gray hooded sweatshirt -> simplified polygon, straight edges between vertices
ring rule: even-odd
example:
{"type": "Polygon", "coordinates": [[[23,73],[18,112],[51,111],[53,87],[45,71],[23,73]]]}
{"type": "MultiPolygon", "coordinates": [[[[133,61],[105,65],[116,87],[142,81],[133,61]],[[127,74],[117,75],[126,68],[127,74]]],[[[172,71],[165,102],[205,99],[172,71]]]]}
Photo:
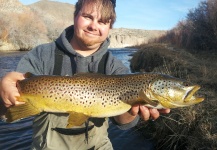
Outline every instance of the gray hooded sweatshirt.
{"type": "MultiPolygon", "coordinates": [[[[98,149],[106,149],[110,150],[113,149],[109,139],[107,131],[108,127],[108,118],[103,118],[101,119],[91,118],[88,126],[93,125],[95,127],[88,132],[88,143],[87,140],[87,136],[85,133],[76,135],[70,135],[62,134],[52,129],[59,128],[63,129],[67,126],[68,114],[60,113],[49,113],[43,112],[35,117],[33,124],[33,138],[32,149],[40,150],[44,149],[49,150],[75,150],[98,149]]],[[[72,72],[72,67],[76,65],[76,73],[85,72],[98,72],[98,65],[103,56],[107,51],[110,42],[108,38],[102,44],[98,51],[89,56],[84,57],[76,52],[72,47],[69,41],[73,38],[74,26],[70,26],[63,31],[61,35],[57,38],[56,43],[60,46],[62,50],[66,52],[63,58],[63,63],[61,71],[61,76],[69,75],[69,76],[73,75],[72,72]],[[72,58],[75,65],[71,64],[70,58],[72,58]]],[[[23,73],[30,72],[36,75],[52,75],[53,73],[55,61],[55,56],[56,42],[40,45],[36,47],[23,56],[18,65],[16,70],[23,73]]],[[[128,68],[123,65],[121,61],[117,59],[109,52],[105,70],[105,74],[109,75],[114,74],[124,74],[129,73],[128,68]]],[[[138,116],[134,121],[128,124],[120,125],[115,122],[113,118],[111,118],[112,122],[117,125],[122,129],[127,129],[135,126],[138,121],[138,116]]],[[[81,127],[82,128],[86,127],[84,123],[81,127]]]]}

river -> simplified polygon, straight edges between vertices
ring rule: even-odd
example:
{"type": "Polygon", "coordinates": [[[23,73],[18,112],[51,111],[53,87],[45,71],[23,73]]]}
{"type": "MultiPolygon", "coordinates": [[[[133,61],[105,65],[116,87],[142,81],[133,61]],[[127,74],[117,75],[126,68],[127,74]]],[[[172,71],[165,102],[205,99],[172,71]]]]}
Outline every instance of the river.
{"type": "MultiPolygon", "coordinates": [[[[32,134],[32,121],[33,117],[29,117],[31,118],[24,119],[15,123],[6,123],[2,121],[0,121],[0,150],[29,150],[32,140],[31,138],[32,134]]],[[[114,148],[114,150],[153,150],[154,146],[153,141],[147,139],[134,128],[128,130],[124,130],[124,131],[119,129],[111,123],[108,131],[109,133],[109,138],[110,138],[114,148]]],[[[0,52],[0,77],[4,76],[6,73],[15,70],[17,64],[20,59],[26,52],[0,52]]],[[[121,60],[128,68],[130,64],[128,60],[132,57],[130,55],[136,51],[135,49],[125,48],[121,48],[123,49],[110,49],[114,56],[121,60]]]]}

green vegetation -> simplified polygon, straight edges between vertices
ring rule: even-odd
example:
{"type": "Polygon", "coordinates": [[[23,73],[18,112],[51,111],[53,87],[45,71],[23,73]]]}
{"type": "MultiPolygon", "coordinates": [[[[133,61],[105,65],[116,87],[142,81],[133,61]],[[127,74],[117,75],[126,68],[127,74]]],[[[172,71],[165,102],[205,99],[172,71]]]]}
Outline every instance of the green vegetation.
{"type": "Polygon", "coordinates": [[[192,82],[197,83],[202,86],[198,94],[206,97],[204,102],[193,106],[184,108],[172,109],[170,114],[161,116],[158,120],[145,122],[141,121],[138,128],[144,135],[150,137],[156,141],[156,149],[166,149],[181,150],[185,149],[192,150],[212,150],[217,148],[217,99],[216,101],[217,93],[217,73],[216,71],[217,65],[217,0],[209,0],[199,4],[198,8],[190,11],[185,21],[181,21],[175,28],[171,30],[165,35],[147,44],[143,44],[138,47],[140,50],[135,53],[131,61],[131,70],[134,72],[156,72],[166,74],[185,79],[192,82]]]}

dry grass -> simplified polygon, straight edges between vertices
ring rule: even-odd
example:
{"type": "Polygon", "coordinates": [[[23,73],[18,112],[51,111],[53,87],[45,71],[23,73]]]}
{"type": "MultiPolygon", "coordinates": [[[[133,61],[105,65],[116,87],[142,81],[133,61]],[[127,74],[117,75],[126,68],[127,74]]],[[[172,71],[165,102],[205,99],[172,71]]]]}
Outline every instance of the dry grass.
{"type": "Polygon", "coordinates": [[[0,14],[0,18],[2,18],[0,26],[0,39],[3,41],[9,42],[23,50],[27,50],[39,44],[47,41],[48,40],[46,35],[47,31],[46,27],[44,25],[37,16],[30,12],[26,13],[8,13],[6,14],[2,13],[0,14]],[[3,17],[3,16],[7,16],[8,17],[3,17]]]}
{"type": "MultiPolygon", "coordinates": [[[[40,1],[31,5],[27,6],[23,5],[17,0],[12,0],[8,1],[0,1],[0,6],[5,6],[0,8],[0,41],[4,44],[3,42],[12,44],[15,48],[11,50],[29,50],[38,45],[43,43],[47,43],[57,38],[64,28],[72,24],[73,24],[73,19],[74,5],[64,3],[49,1],[40,1]]],[[[8,45],[2,45],[6,47],[8,45]]],[[[1,42],[0,45],[1,47],[1,42]]]]}
{"type": "Polygon", "coordinates": [[[145,135],[149,134],[156,142],[156,149],[163,149],[184,150],[182,149],[195,150],[201,149],[212,150],[217,149],[217,103],[216,99],[217,93],[217,75],[216,70],[217,66],[216,53],[204,53],[192,54],[180,49],[174,48],[169,46],[165,44],[150,44],[148,45],[142,45],[137,53],[136,52],[131,61],[131,67],[132,71],[136,72],[140,71],[153,72],[158,72],[174,76],[185,79],[192,82],[200,84],[203,88],[198,92],[206,97],[205,101],[200,104],[184,108],[172,109],[170,114],[166,115],[162,115],[159,119],[153,122],[152,121],[146,122],[141,121],[140,125],[137,126],[145,135]]]}

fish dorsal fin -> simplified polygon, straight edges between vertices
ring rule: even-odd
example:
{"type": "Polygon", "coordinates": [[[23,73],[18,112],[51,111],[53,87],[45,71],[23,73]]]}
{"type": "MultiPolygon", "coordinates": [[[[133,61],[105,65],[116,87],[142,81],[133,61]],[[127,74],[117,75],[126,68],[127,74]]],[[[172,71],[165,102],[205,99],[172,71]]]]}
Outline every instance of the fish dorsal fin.
{"type": "Polygon", "coordinates": [[[26,77],[24,78],[30,78],[34,76],[35,76],[35,75],[29,72],[26,72],[24,76],[26,77]]]}
{"type": "Polygon", "coordinates": [[[159,103],[155,101],[150,100],[145,94],[143,90],[140,90],[139,95],[139,97],[143,100],[148,104],[154,107],[158,106],[159,103]]]}

